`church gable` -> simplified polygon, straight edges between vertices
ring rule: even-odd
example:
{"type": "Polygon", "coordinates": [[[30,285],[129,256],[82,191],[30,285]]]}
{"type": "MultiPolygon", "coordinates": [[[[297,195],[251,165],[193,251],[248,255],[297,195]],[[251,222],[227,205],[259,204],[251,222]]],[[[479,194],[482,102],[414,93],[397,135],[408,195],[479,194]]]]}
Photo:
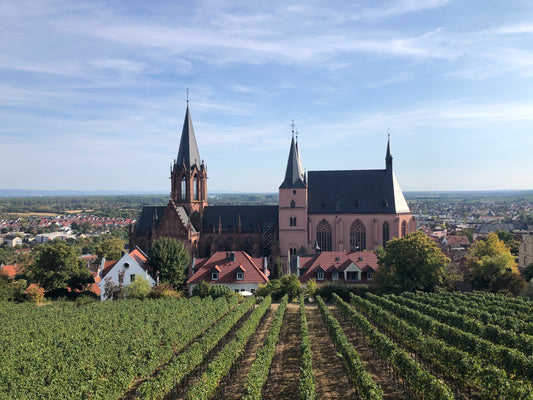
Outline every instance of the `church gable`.
{"type": "Polygon", "coordinates": [[[180,206],[176,206],[171,200],[167,206],[158,228],[158,236],[169,236],[184,239],[188,239],[188,226],[190,225],[191,233],[197,233],[189,222],[189,218],[184,208],[180,206]]]}

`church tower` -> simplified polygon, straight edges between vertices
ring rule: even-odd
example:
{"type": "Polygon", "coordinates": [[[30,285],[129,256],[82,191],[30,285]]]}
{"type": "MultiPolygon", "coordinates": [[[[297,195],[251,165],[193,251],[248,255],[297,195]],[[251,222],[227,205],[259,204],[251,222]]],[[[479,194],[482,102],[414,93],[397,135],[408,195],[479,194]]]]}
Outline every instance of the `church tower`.
{"type": "Polygon", "coordinates": [[[293,127],[291,145],[286,170],[285,178],[279,189],[279,241],[280,253],[286,273],[289,271],[291,256],[296,254],[302,248],[307,249],[307,180],[302,167],[297,140],[295,137],[293,127]]]}
{"type": "Polygon", "coordinates": [[[199,217],[203,214],[204,207],[207,206],[207,170],[203,160],[201,160],[199,153],[187,100],[187,107],[181,137],[178,154],[171,169],[171,200],[175,206],[181,206],[187,211],[189,216],[196,222],[194,217],[195,211],[199,217]]]}

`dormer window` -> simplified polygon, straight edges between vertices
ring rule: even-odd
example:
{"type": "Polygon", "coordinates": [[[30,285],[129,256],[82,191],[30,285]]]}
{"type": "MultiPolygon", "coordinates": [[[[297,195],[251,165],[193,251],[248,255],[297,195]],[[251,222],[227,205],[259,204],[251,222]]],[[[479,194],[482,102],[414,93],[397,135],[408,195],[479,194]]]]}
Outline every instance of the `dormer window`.
{"type": "Polygon", "coordinates": [[[214,280],[218,280],[219,276],[219,273],[215,271],[211,272],[211,279],[214,280]]]}
{"type": "Polygon", "coordinates": [[[236,274],[236,279],[239,280],[243,280],[243,275],[244,275],[242,271],[238,271],[236,274]]]}
{"type": "Polygon", "coordinates": [[[317,274],[317,280],[324,280],[324,272],[322,271],[318,271],[317,274]]]}
{"type": "Polygon", "coordinates": [[[368,271],[367,274],[367,280],[373,280],[374,274],[374,272],[368,271]]]}
{"type": "Polygon", "coordinates": [[[338,271],[333,271],[332,274],[332,280],[335,281],[339,279],[339,275],[338,271]]]}

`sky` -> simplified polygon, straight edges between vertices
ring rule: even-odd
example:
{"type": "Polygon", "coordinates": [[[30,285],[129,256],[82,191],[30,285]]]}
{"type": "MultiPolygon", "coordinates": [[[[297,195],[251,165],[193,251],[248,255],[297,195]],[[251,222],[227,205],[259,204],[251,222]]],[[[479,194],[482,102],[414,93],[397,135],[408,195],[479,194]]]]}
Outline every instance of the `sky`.
{"type": "Polygon", "coordinates": [[[384,169],[387,138],[389,132],[395,172],[403,191],[533,189],[533,1],[455,0],[259,1],[173,0],[164,1],[2,0],[0,6],[0,189],[69,190],[101,190],[169,193],[170,166],[177,154],[189,91],[189,107],[201,156],[208,166],[208,192],[276,192],[284,177],[294,120],[303,167],[307,170],[384,169]]]}

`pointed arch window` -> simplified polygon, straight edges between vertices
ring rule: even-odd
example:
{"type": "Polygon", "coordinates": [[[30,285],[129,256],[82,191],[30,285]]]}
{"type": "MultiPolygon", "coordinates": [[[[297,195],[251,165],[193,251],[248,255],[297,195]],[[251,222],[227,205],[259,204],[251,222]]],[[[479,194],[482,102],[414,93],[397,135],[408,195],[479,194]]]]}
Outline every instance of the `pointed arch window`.
{"type": "Polygon", "coordinates": [[[317,226],[316,233],[316,238],[318,245],[322,251],[332,251],[332,230],[330,224],[324,219],[322,219],[317,226]]]}
{"type": "Polygon", "coordinates": [[[290,204],[290,208],[295,208],[295,202],[293,199],[290,204]]]}
{"type": "Polygon", "coordinates": [[[181,200],[186,200],[187,196],[187,185],[186,178],[184,175],[181,180],[181,200]]]}
{"type": "Polygon", "coordinates": [[[198,177],[196,174],[194,177],[194,200],[199,200],[199,182],[198,177]]]}
{"type": "Polygon", "coordinates": [[[406,221],[403,221],[401,225],[401,237],[405,237],[407,233],[407,226],[406,221]]]}
{"type": "Polygon", "coordinates": [[[384,247],[386,247],[386,244],[389,240],[389,230],[390,232],[389,224],[386,220],[383,224],[382,230],[383,246],[384,247]]]}
{"type": "Polygon", "coordinates": [[[358,218],[352,224],[350,228],[350,251],[362,251],[366,249],[366,230],[364,224],[358,218]]]}

